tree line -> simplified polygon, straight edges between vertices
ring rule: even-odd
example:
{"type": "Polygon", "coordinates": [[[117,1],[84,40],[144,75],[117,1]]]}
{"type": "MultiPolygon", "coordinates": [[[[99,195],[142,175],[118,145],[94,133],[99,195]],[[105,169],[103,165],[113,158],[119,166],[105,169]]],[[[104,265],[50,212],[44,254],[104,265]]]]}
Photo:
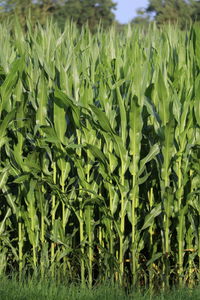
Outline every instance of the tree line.
{"type": "Polygon", "coordinates": [[[115,20],[114,9],[116,8],[116,4],[111,0],[5,0],[0,0],[0,14],[1,20],[6,18],[10,18],[14,15],[17,15],[23,25],[26,21],[27,17],[32,19],[32,21],[39,21],[41,25],[45,23],[47,18],[52,17],[61,25],[65,23],[67,19],[71,19],[75,22],[80,26],[81,26],[87,22],[90,28],[94,28],[98,25],[100,20],[103,26],[110,26],[115,20]]]}
{"type": "MultiPolygon", "coordinates": [[[[118,5],[112,0],[0,0],[0,20],[13,17],[13,15],[17,15],[20,20],[21,24],[25,24],[28,15],[33,21],[38,21],[43,25],[48,17],[53,17],[61,26],[65,23],[67,19],[71,19],[80,26],[87,23],[91,29],[96,28],[101,20],[101,24],[106,27],[107,27],[114,23],[118,24],[115,18],[114,12],[118,5]]],[[[200,1],[194,0],[149,0],[147,8],[142,8],[137,11],[138,15],[132,21],[133,24],[140,24],[145,25],[154,20],[160,25],[170,22],[171,23],[179,23],[182,28],[183,28],[192,20],[200,21],[200,1]]]]}
{"type": "Polygon", "coordinates": [[[179,24],[181,28],[183,28],[192,21],[200,21],[200,1],[194,0],[149,0],[147,8],[142,8],[138,10],[138,15],[133,21],[133,23],[142,24],[148,24],[151,20],[155,20],[158,25],[161,25],[167,23],[174,23],[179,24]]]}

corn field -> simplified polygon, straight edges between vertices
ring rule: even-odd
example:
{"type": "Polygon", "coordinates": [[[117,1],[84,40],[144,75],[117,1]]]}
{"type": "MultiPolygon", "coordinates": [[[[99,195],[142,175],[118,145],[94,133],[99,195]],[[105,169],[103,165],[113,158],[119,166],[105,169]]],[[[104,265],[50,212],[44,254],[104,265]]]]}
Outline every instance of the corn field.
{"type": "Polygon", "coordinates": [[[166,287],[175,284],[195,284],[200,278],[200,31],[199,25],[193,25],[186,31],[181,31],[177,28],[169,25],[159,30],[154,24],[145,30],[129,26],[122,32],[117,32],[114,27],[107,31],[100,29],[93,36],[86,27],[80,31],[71,23],[67,23],[63,32],[53,22],[48,22],[46,27],[27,25],[26,32],[17,23],[0,25],[0,233],[0,274],[17,271],[20,277],[23,272],[44,276],[48,273],[55,278],[64,278],[69,281],[79,281],[90,286],[96,281],[118,281],[121,285],[162,286],[166,287]]]}

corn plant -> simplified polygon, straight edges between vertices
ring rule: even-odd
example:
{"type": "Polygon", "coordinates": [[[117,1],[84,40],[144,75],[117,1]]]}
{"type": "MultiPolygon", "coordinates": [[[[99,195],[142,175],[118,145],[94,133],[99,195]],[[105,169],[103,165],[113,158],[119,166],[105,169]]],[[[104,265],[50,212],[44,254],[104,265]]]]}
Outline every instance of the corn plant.
{"type": "Polygon", "coordinates": [[[43,27],[39,24],[33,28],[29,21],[25,33],[16,20],[14,24],[0,24],[2,47],[0,51],[0,214],[0,274],[17,271],[20,278],[24,272],[38,274],[43,277],[47,274],[61,280],[76,281],[92,286],[96,280],[102,281],[108,279],[126,286],[131,284],[153,288],[162,283],[163,288],[176,283],[194,285],[199,278],[200,248],[200,216],[199,205],[200,195],[199,174],[200,148],[200,91],[199,25],[192,25],[186,32],[170,25],[159,30],[154,23],[146,30],[129,26],[119,33],[114,27],[106,32],[100,28],[93,36],[87,27],[78,30],[74,24],[68,22],[62,32],[51,20],[43,27]]]}

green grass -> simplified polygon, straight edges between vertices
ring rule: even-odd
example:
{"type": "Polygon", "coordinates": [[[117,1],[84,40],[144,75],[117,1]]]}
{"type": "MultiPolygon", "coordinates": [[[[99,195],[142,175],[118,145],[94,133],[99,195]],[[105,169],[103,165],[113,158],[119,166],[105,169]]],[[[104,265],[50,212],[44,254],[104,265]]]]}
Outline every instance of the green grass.
{"type": "Polygon", "coordinates": [[[58,284],[54,281],[48,280],[26,280],[19,282],[15,279],[10,279],[3,277],[0,281],[0,299],[5,300],[46,300],[44,299],[53,300],[91,300],[126,300],[130,299],[135,300],[145,300],[149,299],[160,300],[200,300],[200,286],[192,289],[187,288],[179,289],[178,290],[174,289],[170,291],[164,293],[160,292],[153,295],[148,291],[142,292],[130,292],[128,295],[123,289],[116,286],[113,286],[108,283],[103,285],[97,286],[91,289],[80,287],[80,285],[70,285],[58,284]]]}

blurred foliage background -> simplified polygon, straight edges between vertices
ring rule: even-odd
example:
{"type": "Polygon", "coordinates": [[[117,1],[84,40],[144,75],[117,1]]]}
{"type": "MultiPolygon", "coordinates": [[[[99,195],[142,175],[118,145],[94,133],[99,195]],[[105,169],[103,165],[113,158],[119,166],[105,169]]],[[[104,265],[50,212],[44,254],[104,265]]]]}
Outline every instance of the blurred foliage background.
{"type": "MultiPolygon", "coordinates": [[[[0,20],[9,19],[16,15],[18,16],[22,25],[26,24],[25,23],[28,16],[34,22],[38,21],[41,25],[45,24],[46,20],[50,17],[57,21],[60,26],[63,27],[66,20],[71,19],[80,27],[87,22],[91,31],[95,31],[100,21],[105,28],[114,23],[120,28],[124,26],[115,19],[114,12],[118,4],[111,0],[0,0],[0,20]]],[[[183,30],[191,21],[199,21],[200,17],[200,1],[192,0],[149,0],[147,8],[140,8],[137,12],[137,16],[132,21],[133,24],[146,25],[154,20],[160,25],[170,22],[171,23],[178,23],[183,30]]]]}
{"type": "Polygon", "coordinates": [[[13,17],[13,15],[17,15],[22,25],[26,23],[26,18],[29,17],[33,21],[39,21],[40,24],[45,24],[47,18],[51,17],[58,22],[59,26],[63,26],[67,19],[71,19],[80,26],[87,23],[91,29],[95,29],[100,20],[101,20],[102,25],[106,27],[112,24],[115,20],[114,12],[112,11],[116,8],[116,4],[111,0],[8,0],[6,1],[0,1],[1,12],[0,14],[1,20],[7,18],[13,17]]]}

